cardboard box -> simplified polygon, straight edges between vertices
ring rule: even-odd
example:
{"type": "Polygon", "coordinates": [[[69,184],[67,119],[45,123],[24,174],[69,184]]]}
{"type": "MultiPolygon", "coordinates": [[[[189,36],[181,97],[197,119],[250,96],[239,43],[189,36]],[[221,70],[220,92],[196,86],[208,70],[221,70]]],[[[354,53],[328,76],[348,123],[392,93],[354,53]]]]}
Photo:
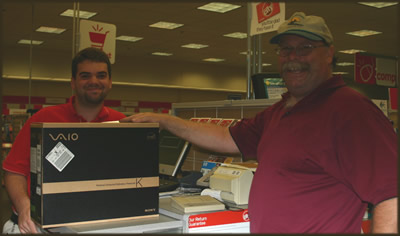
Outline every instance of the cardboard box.
{"type": "Polygon", "coordinates": [[[43,228],[121,220],[148,217],[158,217],[159,194],[158,189],[159,184],[158,141],[159,128],[157,124],[107,123],[32,123],[31,128],[31,218],[43,228]]]}

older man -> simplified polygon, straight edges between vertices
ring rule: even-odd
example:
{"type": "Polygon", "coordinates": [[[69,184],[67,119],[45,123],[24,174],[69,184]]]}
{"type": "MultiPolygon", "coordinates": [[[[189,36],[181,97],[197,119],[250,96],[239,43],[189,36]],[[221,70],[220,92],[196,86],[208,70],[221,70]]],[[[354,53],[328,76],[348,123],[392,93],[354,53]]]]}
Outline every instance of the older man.
{"type": "Polygon", "coordinates": [[[279,27],[277,35],[272,38],[270,42],[278,45],[277,50],[280,72],[288,89],[279,102],[259,113],[253,119],[244,119],[232,128],[224,128],[213,125],[194,123],[171,116],[147,113],[134,115],[121,120],[136,122],[159,122],[160,126],[191,142],[204,148],[219,152],[242,153],[244,158],[256,157],[259,164],[252,183],[249,202],[250,229],[252,233],[360,233],[362,220],[368,203],[374,204],[372,232],[391,233],[397,232],[397,137],[390,122],[378,108],[367,98],[347,87],[341,77],[332,77],[332,65],[334,61],[334,53],[333,38],[323,18],[316,16],[308,16],[298,11],[279,27]]]}

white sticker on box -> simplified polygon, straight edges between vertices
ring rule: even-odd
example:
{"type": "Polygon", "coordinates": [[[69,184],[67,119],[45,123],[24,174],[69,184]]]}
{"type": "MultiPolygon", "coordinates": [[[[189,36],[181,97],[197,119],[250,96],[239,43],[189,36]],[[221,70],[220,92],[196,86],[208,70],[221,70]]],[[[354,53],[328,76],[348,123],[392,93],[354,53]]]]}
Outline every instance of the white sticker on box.
{"type": "Polygon", "coordinates": [[[41,172],[42,161],[41,160],[42,155],[41,150],[41,145],[37,145],[36,150],[36,164],[37,172],[41,172]]]}
{"type": "Polygon", "coordinates": [[[41,190],[40,186],[37,186],[36,189],[36,194],[40,196],[41,196],[41,190]]]}
{"type": "Polygon", "coordinates": [[[38,174],[37,172],[37,184],[40,185],[42,184],[41,175],[40,171],[38,174]]]}
{"type": "Polygon", "coordinates": [[[31,147],[30,150],[30,172],[35,173],[37,172],[36,169],[37,171],[36,162],[37,164],[36,159],[37,161],[36,152],[37,152],[35,147],[31,147]]]}
{"type": "Polygon", "coordinates": [[[60,172],[67,166],[69,162],[73,159],[74,155],[65,145],[60,142],[58,142],[54,148],[47,154],[45,158],[60,172]]]}

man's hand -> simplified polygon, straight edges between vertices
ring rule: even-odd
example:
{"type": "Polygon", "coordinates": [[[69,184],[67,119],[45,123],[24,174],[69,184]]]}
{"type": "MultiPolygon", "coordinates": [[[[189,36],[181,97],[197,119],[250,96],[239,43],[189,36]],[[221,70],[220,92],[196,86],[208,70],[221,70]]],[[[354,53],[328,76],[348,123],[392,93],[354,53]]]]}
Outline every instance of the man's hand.
{"type": "Polygon", "coordinates": [[[126,117],[120,120],[120,122],[124,122],[143,123],[158,123],[160,124],[160,128],[164,128],[165,124],[171,121],[175,120],[176,122],[180,120],[176,118],[176,117],[164,114],[147,112],[145,113],[140,113],[132,115],[128,117],[126,117]]]}
{"type": "Polygon", "coordinates": [[[18,214],[18,225],[20,229],[21,233],[38,233],[35,225],[32,221],[30,215],[30,199],[27,190],[27,180],[25,176],[20,174],[5,171],[4,179],[6,188],[11,201],[12,201],[14,207],[18,214]]]}
{"type": "Polygon", "coordinates": [[[30,214],[30,210],[26,211],[26,210],[21,214],[19,214],[18,219],[18,225],[21,232],[21,233],[28,234],[34,233],[38,233],[36,226],[32,220],[31,219],[30,214]]]}

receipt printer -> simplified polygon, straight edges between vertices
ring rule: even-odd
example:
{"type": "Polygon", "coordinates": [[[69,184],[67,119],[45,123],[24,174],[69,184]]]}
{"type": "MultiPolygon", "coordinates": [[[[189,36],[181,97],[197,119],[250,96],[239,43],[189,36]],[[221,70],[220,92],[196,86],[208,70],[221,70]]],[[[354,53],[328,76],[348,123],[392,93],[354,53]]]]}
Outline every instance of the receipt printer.
{"type": "Polygon", "coordinates": [[[231,167],[223,166],[219,166],[214,173],[210,178],[210,188],[216,190],[220,190],[222,200],[233,203],[237,205],[248,204],[248,200],[250,188],[252,181],[253,177],[253,173],[250,169],[231,167]]]}

